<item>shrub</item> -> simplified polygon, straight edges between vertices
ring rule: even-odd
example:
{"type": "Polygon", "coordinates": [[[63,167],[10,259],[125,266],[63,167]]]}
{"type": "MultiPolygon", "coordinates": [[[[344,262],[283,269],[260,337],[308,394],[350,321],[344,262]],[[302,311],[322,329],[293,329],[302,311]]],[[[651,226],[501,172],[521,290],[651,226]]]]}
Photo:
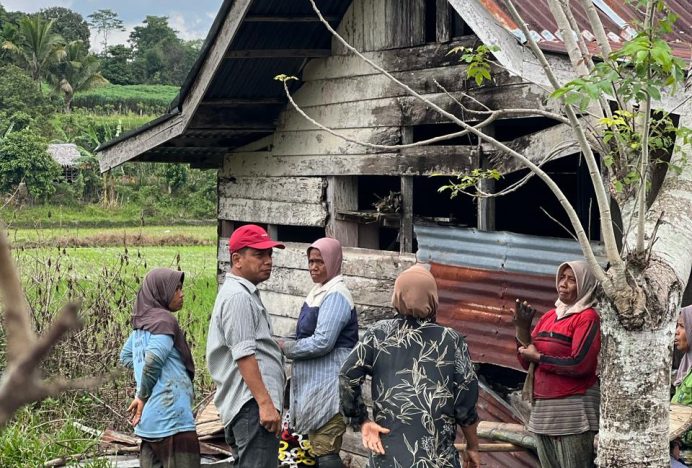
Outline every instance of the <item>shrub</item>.
{"type": "Polygon", "coordinates": [[[20,182],[24,181],[30,193],[34,199],[44,199],[55,191],[54,183],[60,174],[60,168],[46,152],[47,146],[47,141],[28,128],[16,132],[12,132],[0,141],[0,191],[10,192],[16,188],[20,182]]]}

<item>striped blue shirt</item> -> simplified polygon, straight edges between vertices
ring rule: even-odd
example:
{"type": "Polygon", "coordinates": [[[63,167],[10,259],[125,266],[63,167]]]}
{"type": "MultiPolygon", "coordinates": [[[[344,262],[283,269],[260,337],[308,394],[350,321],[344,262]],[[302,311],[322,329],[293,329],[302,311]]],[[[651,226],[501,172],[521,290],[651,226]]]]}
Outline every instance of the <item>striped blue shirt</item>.
{"type": "Polygon", "coordinates": [[[357,323],[353,300],[341,277],[337,277],[312,291],[303,307],[299,322],[318,308],[315,329],[310,336],[287,342],[284,346],[285,355],[294,360],[291,379],[291,423],[296,432],[303,433],[314,432],[325,424],[334,416],[339,413],[339,392],[338,377],[340,369],[357,340],[357,323]],[[354,330],[352,338],[346,337],[352,327],[354,330]],[[344,343],[350,343],[347,347],[336,346],[344,343]]]}

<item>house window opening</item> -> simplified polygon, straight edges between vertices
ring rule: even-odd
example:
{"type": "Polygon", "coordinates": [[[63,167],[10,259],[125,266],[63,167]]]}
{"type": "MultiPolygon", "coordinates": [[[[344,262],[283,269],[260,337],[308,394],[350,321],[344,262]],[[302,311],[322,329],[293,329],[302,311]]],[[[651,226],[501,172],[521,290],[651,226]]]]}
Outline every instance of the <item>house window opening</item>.
{"type": "MultiPolygon", "coordinates": [[[[439,176],[429,177],[421,176],[413,178],[413,209],[414,223],[433,223],[449,225],[475,227],[477,212],[474,198],[468,195],[460,194],[452,199],[449,191],[440,192],[439,188],[457,180],[450,176],[439,176]]],[[[468,190],[473,194],[473,188],[468,190]]]]}
{"type": "Polygon", "coordinates": [[[466,23],[458,13],[450,6],[452,13],[452,22],[451,27],[452,31],[452,38],[457,38],[465,36],[469,36],[474,34],[470,27],[466,23]]]}
{"type": "Polygon", "coordinates": [[[360,222],[364,225],[362,231],[368,231],[368,247],[375,247],[373,241],[377,240],[377,249],[383,250],[399,251],[399,233],[402,209],[401,186],[400,178],[391,176],[360,176],[358,180],[358,211],[362,218],[360,222]]]}
{"type": "Polygon", "coordinates": [[[437,41],[437,0],[426,0],[425,5],[425,39],[426,43],[433,43],[437,41]]]}
{"type": "Polygon", "coordinates": [[[302,226],[282,225],[276,225],[276,236],[278,241],[283,242],[290,242],[311,243],[320,238],[325,237],[325,229],[322,227],[302,226]]]}
{"type": "MultiPolygon", "coordinates": [[[[515,192],[496,198],[496,229],[524,234],[564,238],[572,238],[573,229],[567,215],[555,196],[544,183],[536,177],[532,177],[528,182],[515,192]]],[[[575,209],[583,226],[591,240],[600,240],[600,224],[597,204],[585,161],[577,154],[546,163],[543,168],[557,184],[575,209]]],[[[505,176],[497,182],[496,191],[500,191],[521,179],[529,170],[520,170],[505,176]]]]}
{"type": "MultiPolygon", "coordinates": [[[[418,142],[441,136],[447,135],[458,132],[463,129],[457,125],[452,123],[443,123],[439,124],[424,124],[411,126],[412,132],[412,142],[418,142]]],[[[457,145],[476,145],[478,140],[474,135],[467,134],[462,136],[443,140],[430,144],[431,146],[438,145],[442,146],[457,145]]]]}
{"type": "MultiPolygon", "coordinates": [[[[499,119],[494,124],[494,129],[495,137],[499,140],[505,142],[537,132],[541,131],[556,125],[555,121],[541,117],[539,118],[507,119],[499,119]]],[[[491,109],[499,107],[499,102],[496,106],[493,102],[486,103],[491,109]]]]}

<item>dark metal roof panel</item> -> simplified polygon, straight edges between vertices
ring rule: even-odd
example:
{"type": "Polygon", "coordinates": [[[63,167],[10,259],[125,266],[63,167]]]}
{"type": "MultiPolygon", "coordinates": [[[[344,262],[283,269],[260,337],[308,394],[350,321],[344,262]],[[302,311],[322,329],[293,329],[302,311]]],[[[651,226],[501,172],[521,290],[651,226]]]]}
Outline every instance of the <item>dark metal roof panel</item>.
{"type": "Polygon", "coordinates": [[[438,285],[439,305],[437,319],[440,324],[452,327],[464,335],[474,362],[488,363],[515,369],[522,370],[516,358],[515,332],[512,321],[515,299],[527,300],[539,311],[536,317],[553,308],[556,297],[555,276],[485,270],[465,267],[450,266],[432,263],[431,271],[438,285]]]}
{"type": "MultiPolygon", "coordinates": [[[[415,229],[418,245],[417,259],[422,262],[434,262],[442,264],[534,274],[553,275],[559,265],[565,261],[584,257],[579,244],[575,241],[568,239],[541,237],[499,231],[489,232],[445,226],[416,225],[415,229]]],[[[602,251],[600,244],[593,243],[593,247],[598,257],[602,251]]]]}

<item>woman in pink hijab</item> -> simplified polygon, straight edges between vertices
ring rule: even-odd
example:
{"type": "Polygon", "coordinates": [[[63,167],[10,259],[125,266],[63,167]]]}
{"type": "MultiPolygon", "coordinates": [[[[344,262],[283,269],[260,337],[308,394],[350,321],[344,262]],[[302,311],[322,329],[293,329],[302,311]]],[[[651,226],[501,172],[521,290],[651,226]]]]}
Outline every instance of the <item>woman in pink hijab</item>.
{"type": "Polygon", "coordinates": [[[342,468],[342,463],[339,454],[346,425],[339,411],[339,372],[343,363],[358,341],[358,329],[357,316],[352,297],[341,276],[342,252],[340,241],[332,238],[320,238],[307,249],[308,268],[311,278],[315,285],[309,293],[301,309],[296,328],[296,340],[280,343],[285,355],[293,361],[290,400],[291,425],[297,433],[308,433],[311,446],[321,468],[342,468]]]}

